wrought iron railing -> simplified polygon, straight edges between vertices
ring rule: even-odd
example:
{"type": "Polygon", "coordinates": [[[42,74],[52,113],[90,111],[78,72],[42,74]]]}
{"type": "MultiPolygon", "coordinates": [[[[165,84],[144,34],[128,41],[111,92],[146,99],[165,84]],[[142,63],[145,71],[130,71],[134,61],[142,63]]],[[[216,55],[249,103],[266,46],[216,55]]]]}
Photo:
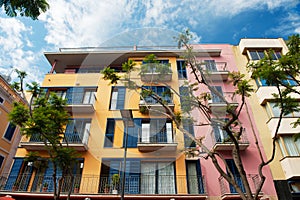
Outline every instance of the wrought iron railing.
{"type": "MultiPolygon", "coordinates": [[[[171,175],[149,175],[137,173],[133,175],[126,175],[124,191],[125,194],[178,194],[197,194],[202,195],[206,194],[205,180],[203,176],[193,176],[179,175],[175,176],[171,175]]],[[[72,193],[93,194],[111,194],[115,193],[120,194],[122,179],[118,184],[113,184],[112,180],[109,175],[74,175],[74,180],[70,176],[66,176],[62,184],[62,193],[67,193],[70,189],[72,193]],[[79,188],[75,187],[79,186],[79,188]]],[[[33,173],[25,173],[14,176],[12,175],[5,175],[0,178],[0,191],[24,192],[47,193],[53,192],[53,179],[52,175],[33,175],[33,173]]],[[[58,183],[58,178],[57,179],[57,185],[58,183]]]]}
{"type": "MultiPolygon", "coordinates": [[[[221,195],[232,194],[237,194],[236,189],[230,184],[226,181],[224,177],[223,178],[222,176],[218,178],[221,190],[221,195]]],[[[256,192],[257,187],[259,184],[260,179],[258,175],[259,174],[248,174],[246,175],[247,179],[248,183],[249,183],[250,189],[253,194],[256,192]]],[[[241,189],[244,193],[245,191],[245,189],[242,183],[242,181],[240,177],[236,176],[235,179],[235,180],[237,184],[241,189]]]]}

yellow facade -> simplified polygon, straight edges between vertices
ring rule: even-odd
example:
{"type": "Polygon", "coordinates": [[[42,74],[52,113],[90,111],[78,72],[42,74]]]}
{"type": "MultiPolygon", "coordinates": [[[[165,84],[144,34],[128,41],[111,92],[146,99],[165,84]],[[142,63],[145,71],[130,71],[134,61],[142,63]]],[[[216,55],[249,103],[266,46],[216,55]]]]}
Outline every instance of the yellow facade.
{"type": "MultiPolygon", "coordinates": [[[[234,52],[238,69],[241,73],[246,74],[246,78],[251,80],[255,93],[249,97],[249,106],[251,107],[257,130],[259,136],[266,155],[266,159],[270,158],[272,154],[272,143],[277,122],[276,116],[267,111],[273,109],[273,107],[269,105],[273,98],[272,93],[277,93],[277,89],[273,86],[259,85],[259,82],[251,78],[251,71],[247,68],[247,64],[258,61],[251,58],[251,53],[256,51],[265,52],[270,49],[281,54],[287,54],[288,49],[282,37],[277,39],[241,39],[240,44],[233,47],[234,52]]],[[[292,128],[290,124],[293,120],[293,119],[287,116],[283,118],[278,134],[278,137],[276,141],[276,151],[274,159],[269,165],[273,176],[275,186],[279,199],[285,199],[300,198],[293,196],[281,196],[284,195],[295,195],[290,183],[294,181],[298,181],[299,174],[298,170],[289,173],[293,173],[292,178],[286,176],[289,172],[289,167],[296,166],[298,157],[294,157],[295,161],[284,166],[283,160],[289,157],[286,153],[283,152],[285,145],[280,146],[278,142],[286,135],[292,135],[299,132],[299,128],[292,128]]]]}
{"type": "Polygon", "coordinates": [[[10,86],[8,82],[6,81],[4,77],[0,76],[0,137],[0,158],[1,156],[0,174],[4,177],[8,175],[12,162],[18,146],[18,144],[21,138],[18,127],[12,130],[10,134],[9,133],[8,134],[10,125],[8,117],[8,113],[12,110],[13,104],[14,101],[18,102],[22,102],[25,103],[22,99],[20,95],[15,92],[10,86]]]}

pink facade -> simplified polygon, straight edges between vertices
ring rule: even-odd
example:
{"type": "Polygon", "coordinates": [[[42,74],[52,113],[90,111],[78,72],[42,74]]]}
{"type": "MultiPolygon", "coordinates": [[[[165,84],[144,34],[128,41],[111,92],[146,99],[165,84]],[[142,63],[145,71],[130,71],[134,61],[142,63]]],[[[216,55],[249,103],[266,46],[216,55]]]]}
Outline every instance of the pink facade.
{"type": "MultiPolygon", "coordinates": [[[[238,71],[237,67],[235,63],[235,59],[232,48],[232,45],[222,44],[195,45],[193,50],[209,50],[207,49],[222,50],[219,56],[213,56],[197,57],[198,60],[202,62],[208,62],[208,60],[214,60],[214,65],[218,69],[214,69],[219,73],[219,78],[208,78],[208,80],[212,86],[220,86],[224,97],[228,102],[232,102],[238,108],[240,107],[241,101],[239,97],[231,98],[235,89],[232,84],[227,80],[230,80],[221,76],[227,72],[238,71]]],[[[244,106],[244,107],[239,118],[241,123],[245,130],[241,139],[241,154],[246,173],[249,177],[251,188],[254,190],[257,178],[259,163],[260,165],[259,153],[255,144],[255,133],[258,138],[259,135],[253,119],[253,112],[249,106],[244,106]]],[[[213,149],[222,155],[226,159],[232,159],[231,152],[232,146],[226,145],[224,141],[221,141],[220,136],[216,138],[214,127],[205,124],[210,124],[198,110],[194,110],[192,113],[193,118],[196,122],[194,128],[196,137],[205,137],[204,143],[209,149],[213,149]]],[[[234,196],[232,190],[231,193],[228,183],[220,178],[220,175],[212,163],[211,159],[205,160],[204,158],[200,158],[202,174],[206,177],[206,190],[209,196],[222,196],[229,199],[234,196]]],[[[264,170],[264,175],[266,176],[266,180],[262,190],[262,194],[265,197],[271,197],[276,198],[276,192],[274,186],[272,176],[268,165],[264,170]]],[[[196,95],[199,95],[204,92],[209,92],[208,88],[204,85],[200,85],[196,95]]],[[[188,73],[189,82],[195,82],[194,74],[188,73]]],[[[225,113],[217,113],[218,118],[226,118],[225,113]]],[[[206,103],[213,110],[214,106],[211,100],[206,103]]],[[[261,142],[259,140],[259,145],[263,151],[261,142]]],[[[217,115],[211,117],[215,119],[217,115]]],[[[220,107],[222,105],[216,105],[220,107]]],[[[222,165],[224,169],[226,167],[222,165]]],[[[264,151],[263,154],[265,156],[264,151]]]]}

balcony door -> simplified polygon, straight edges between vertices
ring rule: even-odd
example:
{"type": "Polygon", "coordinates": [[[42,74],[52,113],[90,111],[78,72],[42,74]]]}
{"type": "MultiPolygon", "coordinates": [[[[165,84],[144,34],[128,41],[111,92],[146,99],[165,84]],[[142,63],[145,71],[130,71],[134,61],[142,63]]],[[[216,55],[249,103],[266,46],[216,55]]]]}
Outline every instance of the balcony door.
{"type": "MultiPolygon", "coordinates": [[[[216,94],[217,93],[211,92],[212,98],[212,102],[215,103],[220,103],[224,102],[221,97],[216,94]]],[[[222,96],[223,96],[223,94],[222,87],[220,86],[213,86],[218,93],[222,96]]]]}
{"type": "MultiPolygon", "coordinates": [[[[233,175],[235,180],[237,184],[241,189],[244,193],[245,191],[245,190],[244,186],[242,182],[242,180],[239,173],[238,172],[238,171],[233,159],[226,159],[226,162],[233,175]]],[[[230,184],[230,192],[233,193],[237,193],[236,189],[230,184]]]]}
{"type": "Polygon", "coordinates": [[[175,178],[174,167],[174,163],[160,162],[142,162],[141,165],[141,194],[174,194],[176,193],[175,188],[175,178]]]}
{"type": "Polygon", "coordinates": [[[172,143],[173,141],[172,127],[172,123],[170,121],[166,121],[166,119],[151,119],[148,121],[149,120],[142,122],[142,126],[141,141],[143,143],[172,143]]]}
{"type": "Polygon", "coordinates": [[[216,72],[217,70],[217,69],[216,65],[215,60],[205,60],[206,70],[211,71],[212,71],[216,72]]]}

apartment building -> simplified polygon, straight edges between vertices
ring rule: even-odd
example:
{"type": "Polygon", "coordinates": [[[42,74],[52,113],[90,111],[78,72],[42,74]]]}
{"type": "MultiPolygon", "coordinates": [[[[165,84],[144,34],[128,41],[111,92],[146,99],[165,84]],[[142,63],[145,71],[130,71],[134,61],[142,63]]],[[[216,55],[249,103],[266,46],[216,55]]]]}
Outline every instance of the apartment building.
{"type": "MultiPolygon", "coordinates": [[[[81,154],[77,164],[74,168],[75,182],[69,182],[66,178],[62,193],[64,196],[71,187],[73,198],[89,197],[93,199],[103,199],[120,198],[124,194],[126,199],[150,198],[165,199],[239,199],[236,191],[225,181],[219,175],[210,160],[204,160],[201,156],[191,157],[185,154],[186,148],[192,148],[196,145],[179,130],[167,115],[170,110],[166,109],[151,96],[147,90],[153,90],[174,113],[180,111],[184,100],[175,94],[186,95],[185,81],[193,82],[193,78],[182,57],[185,51],[174,48],[159,50],[153,48],[141,49],[135,47],[133,50],[123,49],[82,48],[74,49],[61,49],[57,52],[46,52],[45,55],[51,66],[50,72],[46,74],[42,86],[47,93],[54,92],[59,96],[66,99],[68,104],[66,108],[71,115],[69,122],[65,130],[65,137],[69,147],[76,149],[81,154]],[[131,88],[124,77],[129,78],[122,70],[122,64],[129,60],[135,61],[137,69],[130,74],[130,79],[134,81],[139,87],[131,88]],[[116,84],[110,84],[99,71],[108,66],[117,71],[122,79],[116,84]],[[145,61],[145,57],[152,54],[156,56],[155,66],[150,62],[145,61]]],[[[35,195],[39,198],[50,198],[53,191],[52,174],[53,166],[45,160],[34,163],[23,160],[28,152],[37,151],[43,156],[48,157],[43,144],[37,137],[23,138],[3,190],[8,191],[17,190],[13,195],[20,198],[35,195]],[[15,181],[19,183],[18,188],[14,188],[15,181]]],[[[238,108],[240,100],[231,98],[234,89],[228,81],[228,72],[237,70],[232,45],[195,45],[194,50],[196,56],[199,61],[203,62],[212,85],[238,108]]],[[[230,153],[233,144],[226,142],[224,133],[216,126],[199,126],[198,122],[202,121],[202,115],[196,111],[191,111],[192,120],[182,120],[182,127],[189,132],[197,137],[205,136],[204,142],[209,148],[222,154],[233,171],[235,170],[230,153]]],[[[253,129],[257,132],[253,117],[244,110],[241,119],[246,131],[241,140],[242,157],[253,191],[256,186],[258,155],[254,142],[253,129]]],[[[267,180],[260,196],[265,198],[276,199],[276,195],[270,171],[267,166],[265,173],[267,180]]],[[[224,111],[224,104],[213,96],[208,105],[214,114],[224,111]]],[[[210,92],[205,88],[200,88],[201,91],[210,92]]],[[[226,119],[226,113],[223,113],[222,119],[226,119]]]]}
{"type": "MultiPolygon", "coordinates": [[[[299,133],[299,127],[295,128],[292,127],[291,123],[299,117],[299,113],[293,113],[283,117],[276,141],[276,152],[274,161],[270,165],[275,186],[277,193],[279,199],[299,199],[300,185],[300,181],[299,177],[300,173],[299,164],[299,155],[300,149],[299,142],[294,140],[292,136],[297,133],[299,133]]],[[[278,108],[274,106],[274,98],[272,94],[277,92],[276,87],[267,85],[266,81],[257,79],[258,80],[252,80],[256,93],[249,98],[249,102],[252,108],[254,118],[260,138],[265,150],[267,157],[270,158],[272,151],[272,139],[274,138],[280,112],[278,108]]],[[[251,70],[249,74],[246,66],[249,63],[257,62],[264,57],[267,50],[271,49],[275,51],[272,56],[273,60],[279,59],[282,55],[287,53],[288,49],[282,37],[277,39],[241,39],[239,45],[234,47],[237,65],[242,73],[247,74],[247,78],[251,79],[251,70]]],[[[291,86],[296,84],[290,80],[291,86]]],[[[294,95],[295,98],[299,100],[299,96],[294,95]]]]}
{"type": "Polygon", "coordinates": [[[19,128],[10,123],[8,117],[8,113],[12,110],[13,106],[13,102],[23,102],[25,105],[25,102],[18,93],[17,93],[11,88],[9,83],[8,76],[0,75],[0,137],[1,135],[0,142],[0,173],[1,177],[7,175],[13,162],[13,158],[15,155],[21,136],[19,133],[19,128]]]}

